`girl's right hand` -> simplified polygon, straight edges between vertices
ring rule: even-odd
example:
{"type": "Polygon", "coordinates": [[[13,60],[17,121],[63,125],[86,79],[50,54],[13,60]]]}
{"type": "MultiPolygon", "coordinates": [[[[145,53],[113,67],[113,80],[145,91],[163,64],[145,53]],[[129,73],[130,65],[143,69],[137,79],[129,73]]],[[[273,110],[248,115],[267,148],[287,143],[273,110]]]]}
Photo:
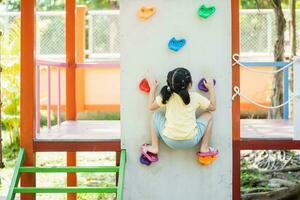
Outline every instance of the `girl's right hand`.
{"type": "Polygon", "coordinates": [[[147,79],[150,87],[150,91],[155,91],[159,85],[159,82],[157,80],[151,79],[147,79]]]}
{"type": "Polygon", "coordinates": [[[206,88],[210,91],[213,89],[214,89],[214,80],[212,79],[208,79],[204,81],[204,84],[206,88]]]}

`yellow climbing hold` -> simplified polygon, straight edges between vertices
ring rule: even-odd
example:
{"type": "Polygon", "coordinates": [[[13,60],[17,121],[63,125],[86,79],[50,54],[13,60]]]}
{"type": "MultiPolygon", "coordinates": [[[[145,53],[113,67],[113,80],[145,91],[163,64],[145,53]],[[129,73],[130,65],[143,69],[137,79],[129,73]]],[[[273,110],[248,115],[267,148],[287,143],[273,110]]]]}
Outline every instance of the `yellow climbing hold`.
{"type": "Polygon", "coordinates": [[[142,20],[147,20],[151,17],[156,13],[156,8],[153,6],[141,6],[138,11],[138,17],[142,20]]]}

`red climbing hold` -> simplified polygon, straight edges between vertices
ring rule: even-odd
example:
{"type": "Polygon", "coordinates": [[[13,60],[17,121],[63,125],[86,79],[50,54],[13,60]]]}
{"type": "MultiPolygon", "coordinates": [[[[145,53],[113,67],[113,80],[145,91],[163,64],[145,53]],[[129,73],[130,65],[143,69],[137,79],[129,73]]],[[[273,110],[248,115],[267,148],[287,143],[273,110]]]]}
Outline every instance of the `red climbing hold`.
{"type": "Polygon", "coordinates": [[[150,91],[150,87],[148,82],[147,79],[144,78],[140,83],[139,86],[140,90],[144,92],[149,93],[150,91]]]}

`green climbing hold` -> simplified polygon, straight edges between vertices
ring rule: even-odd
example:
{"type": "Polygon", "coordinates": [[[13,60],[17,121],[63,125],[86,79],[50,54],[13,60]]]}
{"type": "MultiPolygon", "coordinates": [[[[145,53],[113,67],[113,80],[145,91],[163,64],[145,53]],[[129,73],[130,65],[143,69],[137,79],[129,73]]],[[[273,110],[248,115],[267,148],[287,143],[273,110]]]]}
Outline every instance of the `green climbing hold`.
{"type": "Polygon", "coordinates": [[[206,6],[204,3],[203,6],[202,4],[198,10],[198,15],[202,18],[206,19],[212,15],[214,12],[215,14],[216,8],[215,6],[206,6]]]}

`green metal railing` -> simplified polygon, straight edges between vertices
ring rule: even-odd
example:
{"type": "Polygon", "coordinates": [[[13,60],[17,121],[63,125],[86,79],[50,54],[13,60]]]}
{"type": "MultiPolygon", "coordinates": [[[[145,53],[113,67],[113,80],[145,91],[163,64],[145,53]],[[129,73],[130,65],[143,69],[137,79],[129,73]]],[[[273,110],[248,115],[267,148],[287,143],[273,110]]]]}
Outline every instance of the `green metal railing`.
{"type": "Polygon", "coordinates": [[[120,166],[109,166],[87,167],[83,167],[77,166],[73,167],[42,167],[22,166],[25,160],[25,153],[24,149],[20,149],[16,163],[16,165],[7,197],[7,200],[14,200],[16,194],[19,193],[116,193],[117,197],[117,200],[123,200],[123,192],[124,178],[126,158],[126,150],[121,151],[120,166]],[[37,187],[18,187],[20,177],[21,173],[68,173],[66,172],[81,173],[94,173],[98,172],[103,173],[118,173],[118,182],[117,186],[113,187],[69,187],[49,188],[45,187],[41,188],[37,187]]]}

